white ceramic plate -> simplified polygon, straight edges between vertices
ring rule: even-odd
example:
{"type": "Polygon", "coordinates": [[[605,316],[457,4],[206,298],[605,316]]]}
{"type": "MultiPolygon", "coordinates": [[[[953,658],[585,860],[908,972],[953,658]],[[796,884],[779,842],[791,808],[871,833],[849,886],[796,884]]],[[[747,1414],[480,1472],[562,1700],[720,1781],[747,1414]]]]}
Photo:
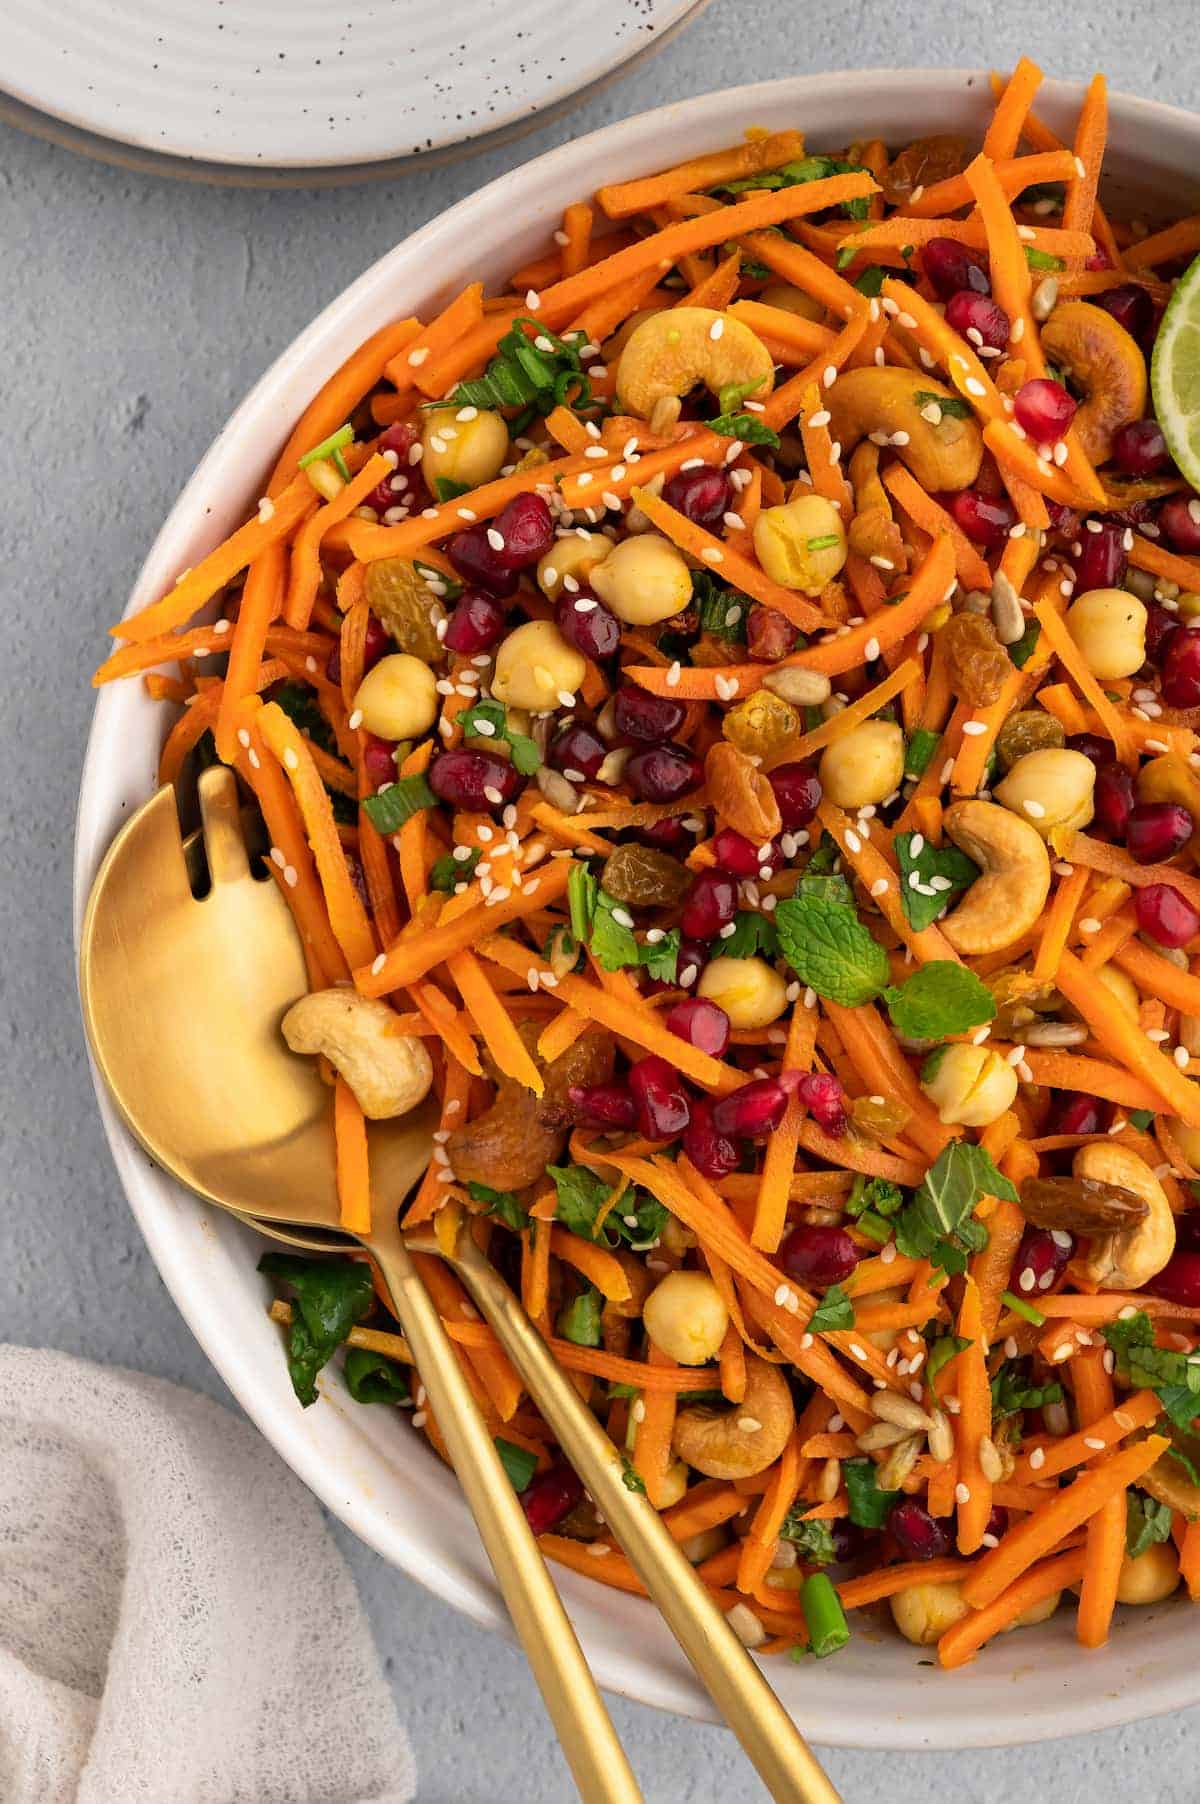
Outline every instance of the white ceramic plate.
{"type": "MultiPolygon", "coordinates": [[[[241,520],[299,409],[355,345],[376,328],[481,275],[495,280],[542,249],[565,204],[604,181],[628,179],[736,139],[746,125],[803,126],[815,148],[877,133],[896,145],[928,128],[979,131],[987,103],[987,81],[979,73],[875,71],[780,81],[695,99],[620,123],[549,154],[463,202],[385,256],[304,332],[244,401],[200,465],[158,537],[131,599],[131,607],[149,603],[241,520]]],[[[253,1268],[259,1244],[231,1220],[213,1215],[150,1166],[101,1098],[105,1125],[122,1181],[155,1261],[193,1331],[236,1396],[288,1462],[334,1512],[383,1555],[483,1624],[506,1627],[489,1568],[454,1480],[399,1415],[353,1405],[330,1374],[318,1405],[303,1413],[292,1397],[276,1328],[266,1318],[267,1289],[253,1268]]],[[[1000,1745],[1097,1729],[1200,1702],[1194,1618],[1185,1604],[1123,1612],[1109,1649],[1084,1655],[1074,1641],[1068,1612],[1044,1628],[1005,1637],[967,1670],[943,1675],[891,1631],[858,1617],[848,1649],[824,1664],[771,1662],[771,1676],[806,1734],[825,1745],[916,1749],[1000,1745]]],[[[559,1582],[601,1684],[649,1703],[698,1717],[713,1711],[651,1606],[566,1572],[559,1582]]],[[[84,771],[77,836],[76,907],[80,915],[97,862],[126,813],[150,794],[164,718],[135,682],[101,691],[84,771]]],[[[1166,107],[1116,96],[1113,103],[1113,161],[1116,178],[1142,210],[1196,211],[1200,156],[1200,118],[1166,107]]],[[[1049,87],[1038,106],[1069,131],[1080,91],[1066,85],[1049,87]]]]}
{"type": "Polygon", "coordinates": [[[34,112],[144,151],[216,164],[286,171],[363,165],[425,155],[482,135],[516,129],[661,43],[703,0],[526,0],[518,11],[502,0],[369,0],[355,7],[311,0],[109,0],[100,8],[91,0],[7,0],[0,88],[34,112]]]}

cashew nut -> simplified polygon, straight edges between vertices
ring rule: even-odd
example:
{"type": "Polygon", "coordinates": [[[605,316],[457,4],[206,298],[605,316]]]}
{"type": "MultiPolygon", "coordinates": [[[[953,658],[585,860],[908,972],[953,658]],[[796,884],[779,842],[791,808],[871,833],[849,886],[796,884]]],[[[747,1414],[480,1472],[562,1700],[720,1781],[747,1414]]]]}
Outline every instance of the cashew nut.
{"type": "Polygon", "coordinates": [[[1031,929],[1040,916],[1050,887],[1050,863],[1045,844],[1032,826],[1007,809],[990,802],[968,800],[952,805],[944,815],[944,827],[951,840],[981,867],[981,876],[972,884],[961,903],[941,923],[942,932],[957,952],[970,956],[994,952],[1011,945],[1031,929]]]}
{"type": "Polygon", "coordinates": [[[1113,437],[1120,428],[1141,418],[1147,410],[1147,362],[1134,338],[1110,313],[1085,301],[1069,301],[1057,307],[1041,329],[1042,348],[1048,358],[1085,397],[1074,416],[1073,427],[1084,454],[1095,464],[1107,463],[1112,454],[1113,437]]]}
{"type": "Polygon", "coordinates": [[[931,492],[960,490],[974,483],[982,458],[982,437],[976,421],[945,410],[935,422],[932,416],[935,404],[955,401],[952,391],[923,372],[871,366],[842,372],[825,401],[831,416],[831,432],[845,456],[869,433],[883,433],[922,487],[931,492]]]}
{"type": "Polygon", "coordinates": [[[1073,1175],[1113,1185],[1134,1193],[1149,1205],[1148,1215],[1129,1227],[1092,1238],[1080,1263],[1088,1278],[1105,1290],[1139,1289],[1165,1267],[1174,1251],[1176,1238],[1175,1221],[1167,1196],[1150,1166],[1139,1155],[1107,1139],[1078,1148],[1072,1164],[1073,1175]]]}
{"type": "Polygon", "coordinates": [[[672,1444],[677,1455],[705,1476],[728,1481],[751,1477],[768,1468],[781,1454],[795,1421],[791,1392],[778,1367],[746,1351],[746,1391],[742,1402],[726,1409],[697,1404],[678,1412],[672,1444]]]}
{"type": "Polygon", "coordinates": [[[634,329],[622,350],[617,370],[617,395],[622,410],[648,419],[658,401],[667,397],[683,397],[700,381],[716,396],[724,387],[754,385],[750,391],[754,400],[764,400],[774,385],[774,364],[769,350],[745,323],[730,314],[699,307],[681,306],[655,312],[634,329]]]}
{"type": "Polygon", "coordinates": [[[422,1039],[393,1032],[396,1016],[384,1002],[360,996],[351,989],[338,987],[312,993],[295,1002],[282,1019],[281,1030],[290,1049],[298,1054],[325,1055],[353,1092],[365,1115],[373,1121],[403,1116],[424,1099],[433,1081],[432,1061],[422,1039]]]}

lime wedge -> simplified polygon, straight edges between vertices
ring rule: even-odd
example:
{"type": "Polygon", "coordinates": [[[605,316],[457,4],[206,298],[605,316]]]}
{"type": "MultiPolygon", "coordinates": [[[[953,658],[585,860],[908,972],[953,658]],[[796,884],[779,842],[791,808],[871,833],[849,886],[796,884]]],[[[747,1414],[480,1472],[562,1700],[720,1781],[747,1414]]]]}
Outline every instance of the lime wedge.
{"type": "Polygon", "coordinates": [[[1194,488],[1200,488],[1200,257],[1195,258],[1179,282],[1166,309],[1154,347],[1151,366],[1151,388],[1156,414],[1174,461],[1194,488]]]}

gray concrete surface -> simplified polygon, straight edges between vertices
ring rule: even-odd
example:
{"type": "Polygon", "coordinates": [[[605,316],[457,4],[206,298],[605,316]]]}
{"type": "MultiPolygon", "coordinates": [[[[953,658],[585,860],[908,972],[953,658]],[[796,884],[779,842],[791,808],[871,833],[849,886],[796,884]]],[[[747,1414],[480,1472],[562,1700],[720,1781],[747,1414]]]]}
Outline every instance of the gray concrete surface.
{"type": "MultiPolygon", "coordinates": [[[[311,316],[382,251],[468,189],[568,135],[681,95],[790,71],[866,65],[1009,63],[1028,50],[1051,72],[1082,77],[1100,65],[1119,87],[1187,104],[1194,100],[1194,0],[1110,0],[1072,12],[1029,0],[988,7],[955,0],[827,7],[776,0],[717,0],[681,39],[563,122],[453,167],[347,191],[230,192],[123,174],[0,129],[0,309],[6,353],[0,390],[0,537],[5,655],[0,701],[0,769],[7,773],[0,857],[0,1010],[3,1020],[0,1162],[7,1196],[0,1217],[0,1337],[120,1362],[222,1394],[222,1388],[165,1294],[123,1203],[98,1126],[81,1047],[69,947],[69,879],[77,776],[90,708],[88,677],[160,519],[233,404],[311,316]]],[[[340,1530],[417,1747],[424,1804],[565,1804],[572,1791],[518,1654],[459,1619],[340,1530]]],[[[950,1756],[832,1755],[828,1765],[849,1800],[951,1798],[963,1804],[1052,1796],[1061,1804],[1108,1804],[1128,1791],[1161,1804],[1191,1804],[1200,1794],[1196,1765],[1200,1711],[1128,1730],[1026,1750],[950,1756]]],[[[616,1702],[615,1717],[652,1804],[704,1804],[762,1796],[729,1735],[616,1702]]]]}

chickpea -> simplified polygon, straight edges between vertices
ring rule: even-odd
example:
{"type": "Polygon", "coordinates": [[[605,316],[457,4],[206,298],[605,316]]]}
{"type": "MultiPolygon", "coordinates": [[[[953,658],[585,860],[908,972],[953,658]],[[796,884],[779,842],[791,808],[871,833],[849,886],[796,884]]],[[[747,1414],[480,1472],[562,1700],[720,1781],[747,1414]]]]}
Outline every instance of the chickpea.
{"type": "Polygon", "coordinates": [[[742,958],[717,956],[706,965],[697,984],[697,994],[716,1003],[728,1016],[732,1028],[746,1030],[764,1028],[779,1019],[787,1007],[786,984],[772,966],[757,956],[742,958]]]}
{"type": "Polygon", "coordinates": [[[591,587],[621,621],[631,625],[654,624],[673,617],[688,607],[692,593],[692,575],[682,555],[669,540],[653,532],[622,541],[590,572],[591,587]]]}
{"type": "Polygon", "coordinates": [[[589,532],[582,536],[572,533],[556,540],[553,546],[543,555],[536,568],[536,578],[539,588],[552,601],[556,600],[562,590],[564,577],[572,577],[581,585],[588,584],[590,571],[613,551],[613,541],[604,534],[589,532]]]}
{"type": "Polygon", "coordinates": [[[584,656],[568,644],[552,621],[532,620],[519,626],[501,643],[496,656],[492,684],[493,697],[505,704],[538,712],[551,712],[564,705],[559,698],[567,694],[574,696],[585,678],[587,666],[584,656]]]}
{"type": "Polygon", "coordinates": [[[645,1329],[654,1345],[677,1363],[692,1366],[702,1365],[717,1356],[728,1325],[728,1311],[714,1282],[707,1274],[694,1271],[677,1271],[667,1275],[647,1297],[642,1312],[645,1329]]]}
{"type": "Polygon", "coordinates": [[[1168,1122],[1171,1134],[1178,1144],[1188,1162],[1195,1168],[1200,1169],[1200,1128],[1194,1127],[1178,1118],[1173,1118],[1168,1122]]]}
{"type": "Polygon", "coordinates": [[[1179,1584],[1180,1573],[1177,1553],[1171,1543],[1159,1543],[1150,1546],[1134,1560],[1126,1556],[1122,1563],[1117,1590],[1117,1602],[1133,1605],[1146,1605],[1163,1601],[1173,1593],[1179,1584]]]}
{"type": "Polygon", "coordinates": [[[889,1601],[893,1618],[900,1631],[909,1641],[921,1646],[935,1644],[947,1630],[969,1613],[969,1607],[963,1600],[957,1582],[917,1584],[893,1596],[889,1601]]]}
{"type": "Polygon", "coordinates": [[[981,1127],[996,1121],[1013,1104],[1018,1085],[1016,1070],[994,1049],[966,1044],[952,1044],[931,1055],[922,1074],[921,1087],[936,1107],[942,1124],[981,1127]]]}
{"type": "Polygon", "coordinates": [[[422,473],[431,493],[436,494],[436,481],[440,479],[474,488],[493,480],[509,455],[508,426],[500,414],[492,411],[446,406],[432,411],[426,415],[422,433],[422,473]]]}
{"type": "Polygon", "coordinates": [[[762,304],[786,311],[813,322],[821,322],[824,318],[825,310],[821,303],[801,289],[785,282],[770,283],[761,293],[758,298],[762,304]]]}
{"type": "Polygon", "coordinates": [[[415,739],[428,732],[437,717],[438,703],[435,674],[422,660],[408,653],[396,653],[384,657],[365,675],[354,696],[352,712],[361,713],[363,727],[373,734],[390,741],[415,739]]]}
{"type": "Polygon", "coordinates": [[[1027,821],[1045,838],[1056,827],[1081,829],[1091,821],[1094,811],[1093,797],[1096,773],[1094,763],[1082,753],[1071,749],[1050,747],[1034,751],[1017,760],[1001,783],[995,786],[993,793],[995,800],[1027,821]]]}
{"type": "Polygon", "coordinates": [[[1147,609],[1141,600],[1120,588],[1103,588],[1090,591],[1076,599],[1066,614],[1066,626],[1092,673],[1102,679],[1116,679],[1132,675],[1145,663],[1146,647],[1147,609]]]}
{"type": "Polygon", "coordinates": [[[1126,972],[1112,963],[1105,963],[1092,974],[1100,981],[1123,1010],[1136,1022],[1139,1014],[1140,1000],[1137,988],[1126,972]]]}
{"type": "Polygon", "coordinates": [[[1011,1632],[1018,1629],[1036,1626],[1052,1617],[1059,1606],[1063,1593],[1060,1589],[1038,1602],[1033,1604],[1010,1623],[1003,1632],[1011,1632]]]}
{"type": "Polygon", "coordinates": [[[843,568],[847,555],[846,533],[839,511],[826,498],[812,493],[760,512],[753,530],[754,547],[761,565],[772,579],[788,588],[816,596],[843,568]]]}
{"type": "Polygon", "coordinates": [[[899,788],[903,777],[904,735],[897,722],[870,718],[825,749],[820,760],[819,775],[823,792],[828,799],[842,808],[853,809],[881,802],[899,788]]]}

